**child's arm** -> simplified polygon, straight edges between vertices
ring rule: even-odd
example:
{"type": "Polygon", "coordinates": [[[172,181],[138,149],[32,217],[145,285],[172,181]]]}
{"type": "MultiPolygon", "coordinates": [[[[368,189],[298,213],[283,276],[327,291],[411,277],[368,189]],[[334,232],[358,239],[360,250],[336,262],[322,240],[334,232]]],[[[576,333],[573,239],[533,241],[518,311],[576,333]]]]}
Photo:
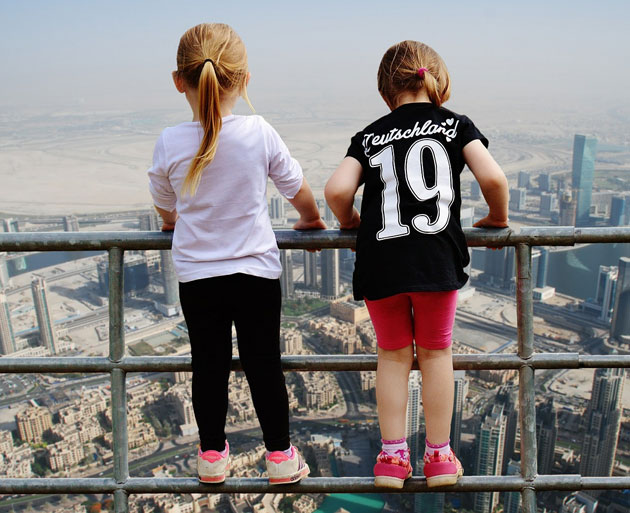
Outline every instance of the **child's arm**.
{"type": "Polygon", "coordinates": [[[170,211],[166,210],[154,205],[155,210],[156,210],[163,220],[163,224],[161,230],[164,231],[173,231],[175,226],[176,221],[178,217],[177,210],[170,211]]]}
{"type": "Polygon", "coordinates": [[[483,195],[489,207],[489,212],[487,216],[477,222],[472,226],[479,227],[504,228],[508,226],[508,208],[509,190],[507,180],[503,171],[480,140],[476,139],[467,144],[463,149],[463,156],[468,166],[479,183],[483,195]]]}
{"type": "Polygon", "coordinates": [[[326,229],[326,225],[321,218],[319,210],[316,203],[311,189],[306,179],[307,178],[303,178],[301,187],[296,195],[288,200],[296,209],[301,217],[292,228],[298,230],[321,229],[326,229]]]}
{"type": "Polygon", "coordinates": [[[337,169],[329,179],[325,187],[325,197],[328,204],[340,223],[340,229],[352,229],[357,228],[360,224],[360,217],[359,213],[354,206],[354,198],[357,190],[360,184],[363,170],[361,165],[354,157],[345,157],[337,169]]]}

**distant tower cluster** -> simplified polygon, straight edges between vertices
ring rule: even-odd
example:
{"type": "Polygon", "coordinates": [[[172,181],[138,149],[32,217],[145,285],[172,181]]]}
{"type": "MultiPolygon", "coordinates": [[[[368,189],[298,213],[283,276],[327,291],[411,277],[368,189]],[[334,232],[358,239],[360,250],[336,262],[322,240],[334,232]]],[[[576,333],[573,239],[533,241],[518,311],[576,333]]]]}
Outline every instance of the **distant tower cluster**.
{"type": "Polygon", "coordinates": [[[31,283],[31,289],[35,307],[40,336],[41,345],[49,349],[50,355],[54,355],[58,353],[57,341],[57,336],[48,303],[46,282],[42,277],[34,277],[31,283]]]}
{"type": "Polygon", "coordinates": [[[594,374],[591,399],[585,415],[586,424],[582,446],[580,466],[580,475],[585,476],[611,476],[620,429],[621,419],[621,407],[625,376],[625,368],[608,368],[606,369],[596,369],[594,374]]]}
{"type": "Polygon", "coordinates": [[[322,251],[321,260],[321,295],[326,298],[333,299],[339,297],[340,293],[339,262],[339,249],[327,249],[322,251]]]}
{"type": "Polygon", "coordinates": [[[515,254],[513,246],[493,251],[485,251],[484,271],[482,277],[483,280],[496,287],[508,290],[512,289],[515,279],[515,254]]]}
{"type": "Polygon", "coordinates": [[[626,257],[620,257],[618,265],[618,273],[613,310],[611,328],[611,336],[622,342],[630,342],[630,258],[626,257]]]}
{"type": "Polygon", "coordinates": [[[145,214],[141,214],[139,217],[139,229],[142,231],[157,231],[161,229],[161,228],[156,211],[151,211],[145,214]]]}
{"type": "Polygon", "coordinates": [[[63,217],[64,231],[69,232],[79,232],[79,224],[77,216],[73,215],[68,215],[63,217]]]}
{"type": "Polygon", "coordinates": [[[597,147],[597,139],[576,134],[574,138],[572,172],[572,187],[576,197],[576,209],[575,226],[588,226],[591,224],[590,215],[594,174],[594,169],[597,147]]]}
{"type": "Polygon", "coordinates": [[[280,251],[280,258],[282,269],[282,273],[280,279],[282,298],[291,298],[294,294],[294,289],[293,270],[291,250],[284,249],[280,251]]]}
{"type": "Polygon", "coordinates": [[[304,251],[304,283],[307,288],[318,289],[318,252],[312,252],[304,251]]]}
{"type": "MultiPolygon", "coordinates": [[[[503,412],[503,404],[495,404],[480,426],[477,435],[476,445],[477,449],[475,468],[475,475],[500,475],[503,464],[503,452],[505,440],[505,433],[507,420],[503,412]]],[[[474,498],[474,509],[475,513],[492,513],[498,504],[499,498],[499,492],[476,492],[474,498]]]]}
{"type": "Polygon", "coordinates": [[[557,435],[557,413],[553,402],[553,398],[548,398],[547,400],[536,407],[536,426],[537,448],[538,453],[537,457],[538,471],[539,474],[551,474],[554,463],[554,457],[557,435]]]}
{"type": "Polygon", "coordinates": [[[5,294],[0,291],[0,354],[5,355],[11,354],[16,351],[15,342],[15,338],[11,322],[9,306],[5,294]]]}

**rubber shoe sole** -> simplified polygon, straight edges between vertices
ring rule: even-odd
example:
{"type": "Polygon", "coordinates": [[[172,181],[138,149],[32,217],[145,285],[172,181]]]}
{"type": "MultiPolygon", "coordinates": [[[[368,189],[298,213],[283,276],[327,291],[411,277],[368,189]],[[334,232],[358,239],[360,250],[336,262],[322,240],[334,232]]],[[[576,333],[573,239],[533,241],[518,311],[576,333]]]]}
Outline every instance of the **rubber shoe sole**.
{"type": "Polygon", "coordinates": [[[463,470],[461,469],[456,472],[451,474],[442,474],[426,478],[428,488],[443,486],[455,485],[459,477],[463,476],[463,470]]]}
{"type": "Polygon", "coordinates": [[[224,472],[220,474],[214,475],[205,475],[203,476],[199,475],[198,478],[199,482],[203,483],[214,484],[219,484],[224,482],[226,478],[227,473],[230,469],[230,465],[228,464],[224,472]]]}
{"type": "Polygon", "coordinates": [[[310,470],[308,464],[304,463],[304,467],[303,467],[296,472],[288,476],[283,476],[279,477],[269,478],[269,485],[276,485],[289,484],[298,482],[305,477],[309,476],[310,470]]]}
{"type": "Polygon", "coordinates": [[[374,481],[374,486],[379,487],[401,489],[404,485],[405,480],[411,477],[412,473],[408,472],[405,476],[404,470],[401,466],[397,465],[379,462],[374,466],[374,472],[375,476],[374,481]]]}

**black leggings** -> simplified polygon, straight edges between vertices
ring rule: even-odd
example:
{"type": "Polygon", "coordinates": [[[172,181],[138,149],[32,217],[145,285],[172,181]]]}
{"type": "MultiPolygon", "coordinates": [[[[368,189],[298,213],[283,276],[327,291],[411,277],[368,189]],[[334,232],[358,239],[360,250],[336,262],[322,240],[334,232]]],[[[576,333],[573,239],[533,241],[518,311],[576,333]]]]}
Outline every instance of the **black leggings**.
{"type": "Polygon", "coordinates": [[[240,358],[251,392],[254,406],[262,429],[265,446],[269,451],[284,450],[290,447],[288,400],[284,377],[281,366],[279,342],[280,328],[281,295],[279,280],[267,279],[245,274],[234,274],[180,283],[180,299],[189,334],[191,345],[193,377],[192,384],[192,399],[202,450],[224,450],[226,437],[225,426],[228,404],[228,384],[232,354],[232,321],[236,328],[240,358]]]}

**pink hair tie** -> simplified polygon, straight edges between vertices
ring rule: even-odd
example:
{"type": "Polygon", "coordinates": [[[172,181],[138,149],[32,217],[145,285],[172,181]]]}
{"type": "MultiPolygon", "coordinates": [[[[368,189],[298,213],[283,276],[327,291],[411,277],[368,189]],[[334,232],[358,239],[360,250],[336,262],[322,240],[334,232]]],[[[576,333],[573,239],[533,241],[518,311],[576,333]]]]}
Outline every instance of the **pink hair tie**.
{"type": "Polygon", "coordinates": [[[418,77],[422,78],[424,77],[424,73],[429,70],[428,69],[424,67],[422,67],[417,70],[418,77]]]}

